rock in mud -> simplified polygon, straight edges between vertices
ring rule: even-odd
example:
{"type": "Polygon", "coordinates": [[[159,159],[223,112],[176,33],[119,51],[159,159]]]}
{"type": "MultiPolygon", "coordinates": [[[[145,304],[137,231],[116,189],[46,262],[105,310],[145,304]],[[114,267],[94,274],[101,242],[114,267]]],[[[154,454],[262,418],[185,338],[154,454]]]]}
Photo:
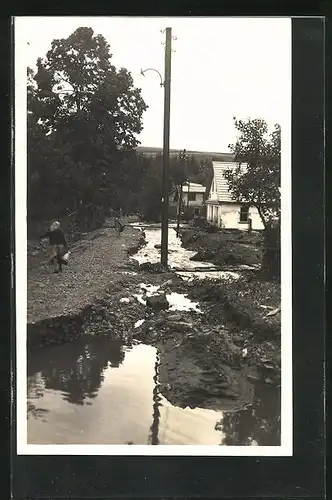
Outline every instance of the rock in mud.
{"type": "Polygon", "coordinates": [[[161,263],[154,263],[147,262],[140,264],[139,269],[141,270],[150,272],[155,273],[162,273],[167,271],[161,263]]]}
{"type": "Polygon", "coordinates": [[[247,374],[247,379],[251,382],[257,382],[261,380],[261,375],[258,373],[251,373],[247,374]]]}
{"type": "Polygon", "coordinates": [[[178,332],[191,332],[193,328],[193,326],[191,323],[187,322],[179,321],[175,321],[173,322],[169,321],[169,326],[171,326],[173,330],[177,331],[178,332]]]}
{"type": "Polygon", "coordinates": [[[238,346],[240,345],[241,346],[244,340],[241,335],[234,335],[232,338],[233,343],[238,346]]]}
{"type": "Polygon", "coordinates": [[[105,321],[108,317],[108,312],[106,308],[101,306],[94,306],[91,310],[91,314],[96,317],[97,320],[104,319],[105,321]]]}
{"type": "Polygon", "coordinates": [[[164,317],[163,317],[156,319],[154,322],[154,326],[160,327],[165,325],[166,321],[164,317]]]}
{"type": "Polygon", "coordinates": [[[167,317],[168,321],[173,322],[181,321],[182,317],[180,314],[171,314],[167,317]]]}
{"type": "Polygon", "coordinates": [[[216,256],[216,252],[217,253],[215,249],[199,249],[197,253],[190,258],[191,261],[213,261],[216,256]]]}
{"type": "Polygon", "coordinates": [[[171,287],[173,283],[172,279],[170,279],[165,282],[161,284],[160,288],[162,288],[171,287]]]}
{"type": "Polygon", "coordinates": [[[165,295],[154,295],[146,298],[146,305],[156,311],[160,311],[163,310],[168,309],[169,305],[169,304],[165,295]]]}

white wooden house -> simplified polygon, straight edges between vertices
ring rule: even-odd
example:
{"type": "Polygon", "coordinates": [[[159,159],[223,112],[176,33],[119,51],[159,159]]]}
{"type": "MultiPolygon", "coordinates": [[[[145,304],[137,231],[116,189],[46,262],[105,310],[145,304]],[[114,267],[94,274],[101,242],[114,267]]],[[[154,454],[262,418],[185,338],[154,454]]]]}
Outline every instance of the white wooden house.
{"type": "MultiPolygon", "coordinates": [[[[205,216],[205,197],[206,187],[200,184],[191,182],[185,182],[182,187],[182,213],[189,217],[200,216],[205,216]]],[[[177,213],[179,200],[180,196],[180,186],[175,186],[171,192],[169,196],[169,213],[171,217],[176,217],[177,213]]]]}
{"type": "Polygon", "coordinates": [[[221,228],[238,229],[247,230],[249,226],[249,219],[251,219],[252,229],[257,230],[265,229],[256,208],[246,204],[242,204],[233,199],[229,189],[227,181],[224,174],[227,170],[236,168],[237,163],[233,161],[213,161],[213,177],[207,188],[206,197],[206,203],[207,211],[206,216],[208,222],[221,228]]]}

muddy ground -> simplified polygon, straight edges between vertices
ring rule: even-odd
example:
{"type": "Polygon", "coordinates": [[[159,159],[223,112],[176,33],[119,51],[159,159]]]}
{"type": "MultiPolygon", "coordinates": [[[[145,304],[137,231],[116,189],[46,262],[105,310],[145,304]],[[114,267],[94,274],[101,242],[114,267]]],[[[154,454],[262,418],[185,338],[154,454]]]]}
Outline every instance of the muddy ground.
{"type": "Polygon", "coordinates": [[[198,253],[190,260],[205,261],[211,262],[218,266],[222,265],[233,266],[239,265],[254,266],[259,266],[261,259],[262,237],[262,232],[258,231],[253,231],[250,235],[247,231],[233,230],[229,230],[225,229],[212,233],[196,228],[190,229],[182,229],[180,232],[183,246],[188,249],[196,251],[198,253]]]}
{"type": "Polygon", "coordinates": [[[252,379],[263,377],[269,383],[280,383],[281,347],[280,341],[281,331],[281,288],[280,283],[263,279],[260,271],[262,256],[263,235],[262,231],[256,231],[222,230],[212,233],[193,228],[181,230],[180,235],[184,247],[197,252],[190,260],[211,262],[219,268],[224,269],[241,268],[240,279],[236,281],[219,283],[207,280],[190,283],[189,296],[197,299],[205,304],[205,310],[212,324],[220,321],[221,317],[231,325],[232,331],[239,329],[239,335],[235,335],[236,339],[241,337],[248,350],[248,362],[257,369],[257,373],[251,375],[252,379]]]}
{"type": "Polygon", "coordinates": [[[129,258],[143,243],[143,232],[128,226],[120,238],[116,238],[113,228],[106,227],[91,234],[72,248],[71,262],[61,275],[52,275],[41,252],[39,265],[28,265],[28,344],[30,349],[36,349],[45,344],[67,342],[82,336],[105,336],[124,340],[127,345],[137,340],[157,347],[160,359],[159,370],[160,391],[173,405],[235,410],[250,404],[252,400],[252,383],[263,381],[267,384],[280,386],[280,289],[272,283],[262,283],[247,274],[237,281],[213,282],[209,280],[194,280],[186,282],[171,272],[162,272],[160,266],[139,265],[129,258]],[[199,310],[178,311],[168,307],[167,296],[173,292],[185,294],[196,303],[199,310]],[[157,298],[150,298],[151,285],[158,286],[157,298]]]}

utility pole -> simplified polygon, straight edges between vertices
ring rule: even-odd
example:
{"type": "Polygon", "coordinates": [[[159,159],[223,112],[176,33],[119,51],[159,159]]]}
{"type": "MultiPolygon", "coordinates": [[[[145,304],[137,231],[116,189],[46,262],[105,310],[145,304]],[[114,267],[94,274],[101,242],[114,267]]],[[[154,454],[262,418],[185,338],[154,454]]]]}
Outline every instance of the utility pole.
{"type": "Polygon", "coordinates": [[[163,164],[162,187],[162,225],[161,248],[161,264],[165,267],[167,267],[168,259],[168,215],[169,193],[168,183],[169,163],[169,148],[170,126],[170,101],[171,79],[171,51],[172,29],[168,26],[166,30],[165,57],[164,97],[164,123],[163,146],[163,164]]]}

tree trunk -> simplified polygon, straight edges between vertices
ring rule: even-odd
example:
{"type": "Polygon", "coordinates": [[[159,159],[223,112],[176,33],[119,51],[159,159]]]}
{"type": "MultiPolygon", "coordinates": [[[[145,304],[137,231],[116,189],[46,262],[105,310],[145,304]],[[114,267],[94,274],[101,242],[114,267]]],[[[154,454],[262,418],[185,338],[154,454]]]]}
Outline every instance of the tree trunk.
{"type": "Polygon", "coordinates": [[[264,277],[268,280],[274,280],[280,282],[280,222],[275,226],[270,225],[265,227],[264,234],[264,239],[262,261],[262,272],[264,277]]]}
{"type": "Polygon", "coordinates": [[[280,281],[280,220],[275,226],[266,220],[261,209],[261,205],[258,203],[255,205],[263,224],[264,228],[262,260],[262,274],[266,280],[271,280],[280,281]]]}
{"type": "Polygon", "coordinates": [[[77,112],[80,112],[81,108],[80,93],[81,92],[80,89],[79,89],[76,95],[76,102],[77,108],[77,112]]]}
{"type": "Polygon", "coordinates": [[[262,212],[260,204],[255,204],[256,207],[259,215],[263,224],[264,228],[268,227],[267,226],[267,224],[264,216],[262,212]]]}

